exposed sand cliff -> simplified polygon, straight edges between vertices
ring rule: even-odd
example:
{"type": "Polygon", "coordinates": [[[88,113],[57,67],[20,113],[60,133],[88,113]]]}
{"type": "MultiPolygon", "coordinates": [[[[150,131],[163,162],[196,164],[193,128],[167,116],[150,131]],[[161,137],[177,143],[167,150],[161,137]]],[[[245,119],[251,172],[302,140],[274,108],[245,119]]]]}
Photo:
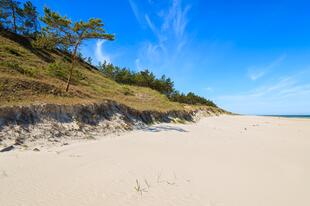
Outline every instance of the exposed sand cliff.
{"type": "Polygon", "coordinates": [[[0,149],[12,146],[22,148],[32,148],[36,146],[50,144],[66,144],[70,141],[85,139],[93,139],[97,136],[113,133],[117,134],[124,131],[135,129],[142,128],[149,124],[164,122],[183,122],[187,121],[191,122],[196,121],[202,116],[217,115],[222,112],[209,109],[201,110],[159,112],[157,111],[139,111],[117,103],[112,101],[106,101],[101,103],[84,105],[80,104],[74,105],[66,105],[46,104],[27,106],[17,106],[0,108],[0,149]]]}

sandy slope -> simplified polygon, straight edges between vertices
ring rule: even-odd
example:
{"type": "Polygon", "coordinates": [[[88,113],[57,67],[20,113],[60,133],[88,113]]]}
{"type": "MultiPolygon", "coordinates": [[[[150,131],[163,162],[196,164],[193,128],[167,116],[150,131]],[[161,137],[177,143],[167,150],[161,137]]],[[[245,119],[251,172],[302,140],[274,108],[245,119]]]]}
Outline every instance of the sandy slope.
{"type": "Polygon", "coordinates": [[[152,127],[147,131],[136,131],[117,137],[106,137],[99,140],[80,143],[72,145],[44,150],[40,152],[26,151],[16,151],[0,154],[0,205],[11,206],[15,205],[36,206],[78,206],[82,205],[97,206],[121,205],[132,206],[146,205],[163,206],[167,205],[188,206],[208,205],[213,206],[310,206],[310,120],[284,119],[265,117],[222,116],[207,118],[196,124],[180,125],[159,125],[152,127]],[[138,193],[135,189],[137,180],[142,191],[138,193]]]}

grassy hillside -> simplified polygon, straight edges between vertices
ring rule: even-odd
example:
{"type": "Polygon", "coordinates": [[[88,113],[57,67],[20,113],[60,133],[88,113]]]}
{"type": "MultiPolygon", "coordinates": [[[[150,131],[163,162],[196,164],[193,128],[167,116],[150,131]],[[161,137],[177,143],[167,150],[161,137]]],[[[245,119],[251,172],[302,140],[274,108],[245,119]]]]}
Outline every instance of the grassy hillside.
{"type": "Polygon", "coordinates": [[[36,103],[50,103],[71,104],[95,102],[105,100],[113,100],[139,110],[154,110],[159,111],[178,110],[186,108],[193,108],[192,106],[184,105],[169,101],[167,97],[154,90],[144,87],[140,87],[124,85],[119,84],[105,77],[94,67],[80,60],[75,68],[73,78],[73,84],[68,93],[64,92],[70,62],[70,58],[62,52],[58,51],[49,51],[35,48],[31,45],[31,41],[24,37],[2,30],[0,33],[0,106],[17,105],[26,105],[36,103]]]}

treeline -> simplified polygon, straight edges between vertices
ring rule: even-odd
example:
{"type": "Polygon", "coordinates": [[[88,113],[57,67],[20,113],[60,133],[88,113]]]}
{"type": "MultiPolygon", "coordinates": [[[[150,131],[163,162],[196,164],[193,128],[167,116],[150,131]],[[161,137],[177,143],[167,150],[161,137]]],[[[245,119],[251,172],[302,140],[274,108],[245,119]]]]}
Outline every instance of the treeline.
{"type": "Polygon", "coordinates": [[[189,104],[198,105],[205,105],[210,106],[217,107],[216,104],[209,100],[199,96],[191,92],[187,94],[181,93],[174,88],[174,82],[169,78],[164,75],[158,78],[153,73],[146,69],[147,70],[136,72],[131,70],[127,68],[121,68],[110,63],[104,62],[103,64],[99,64],[98,69],[107,77],[114,80],[119,83],[147,87],[156,90],[165,95],[172,101],[189,104]]]}
{"type": "Polygon", "coordinates": [[[217,106],[214,102],[203,97],[197,95],[192,92],[187,93],[186,95],[177,91],[174,91],[170,96],[170,100],[172,101],[189,104],[198,105],[205,105],[214,107],[218,107],[217,106]]]}
{"type": "MultiPolygon", "coordinates": [[[[4,29],[33,39],[33,46],[50,50],[59,49],[71,55],[71,65],[67,79],[66,91],[68,91],[71,81],[73,70],[75,66],[76,59],[83,59],[79,51],[80,45],[85,41],[92,39],[99,39],[114,40],[114,35],[106,33],[103,27],[104,25],[101,19],[95,18],[91,18],[87,21],[74,21],[46,7],[44,9],[44,15],[40,17],[35,6],[29,0],[23,4],[19,1],[15,0],[0,0],[0,29],[4,29]]],[[[131,71],[130,69],[117,67],[112,64],[103,63],[97,67],[106,76],[120,83],[125,84],[147,87],[156,90],[165,95],[172,101],[189,104],[207,105],[216,107],[216,105],[211,101],[197,95],[191,92],[187,94],[181,93],[174,88],[174,82],[169,78],[163,75],[161,78],[157,78],[153,73],[148,70],[137,72],[131,71]]],[[[87,62],[91,64],[91,58],[87,58],[87,62]]]]}
{"type": "Polygon", "coordinates": [[[39,26],[38,17],[38,13],[36,7],[29,1],[28,1],[23,4],[22,5],[19,1],[13,0],[0,0],[0,27],[12,31],[12,32],[28,36],[35,36],[38,32],[39,26]]]}

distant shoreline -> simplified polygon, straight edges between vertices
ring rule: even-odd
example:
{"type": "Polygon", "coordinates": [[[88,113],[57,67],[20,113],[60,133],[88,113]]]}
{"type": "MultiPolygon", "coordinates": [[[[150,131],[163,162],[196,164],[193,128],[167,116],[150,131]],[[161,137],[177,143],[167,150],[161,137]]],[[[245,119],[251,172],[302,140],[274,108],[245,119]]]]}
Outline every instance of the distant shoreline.
{"type": "Polygon", "coordinates": [[[257,116],[271,117],[275,117],[290,118],[299,118],[306,119],[310,119],[310,115],[259,115],[257,116]]]}

